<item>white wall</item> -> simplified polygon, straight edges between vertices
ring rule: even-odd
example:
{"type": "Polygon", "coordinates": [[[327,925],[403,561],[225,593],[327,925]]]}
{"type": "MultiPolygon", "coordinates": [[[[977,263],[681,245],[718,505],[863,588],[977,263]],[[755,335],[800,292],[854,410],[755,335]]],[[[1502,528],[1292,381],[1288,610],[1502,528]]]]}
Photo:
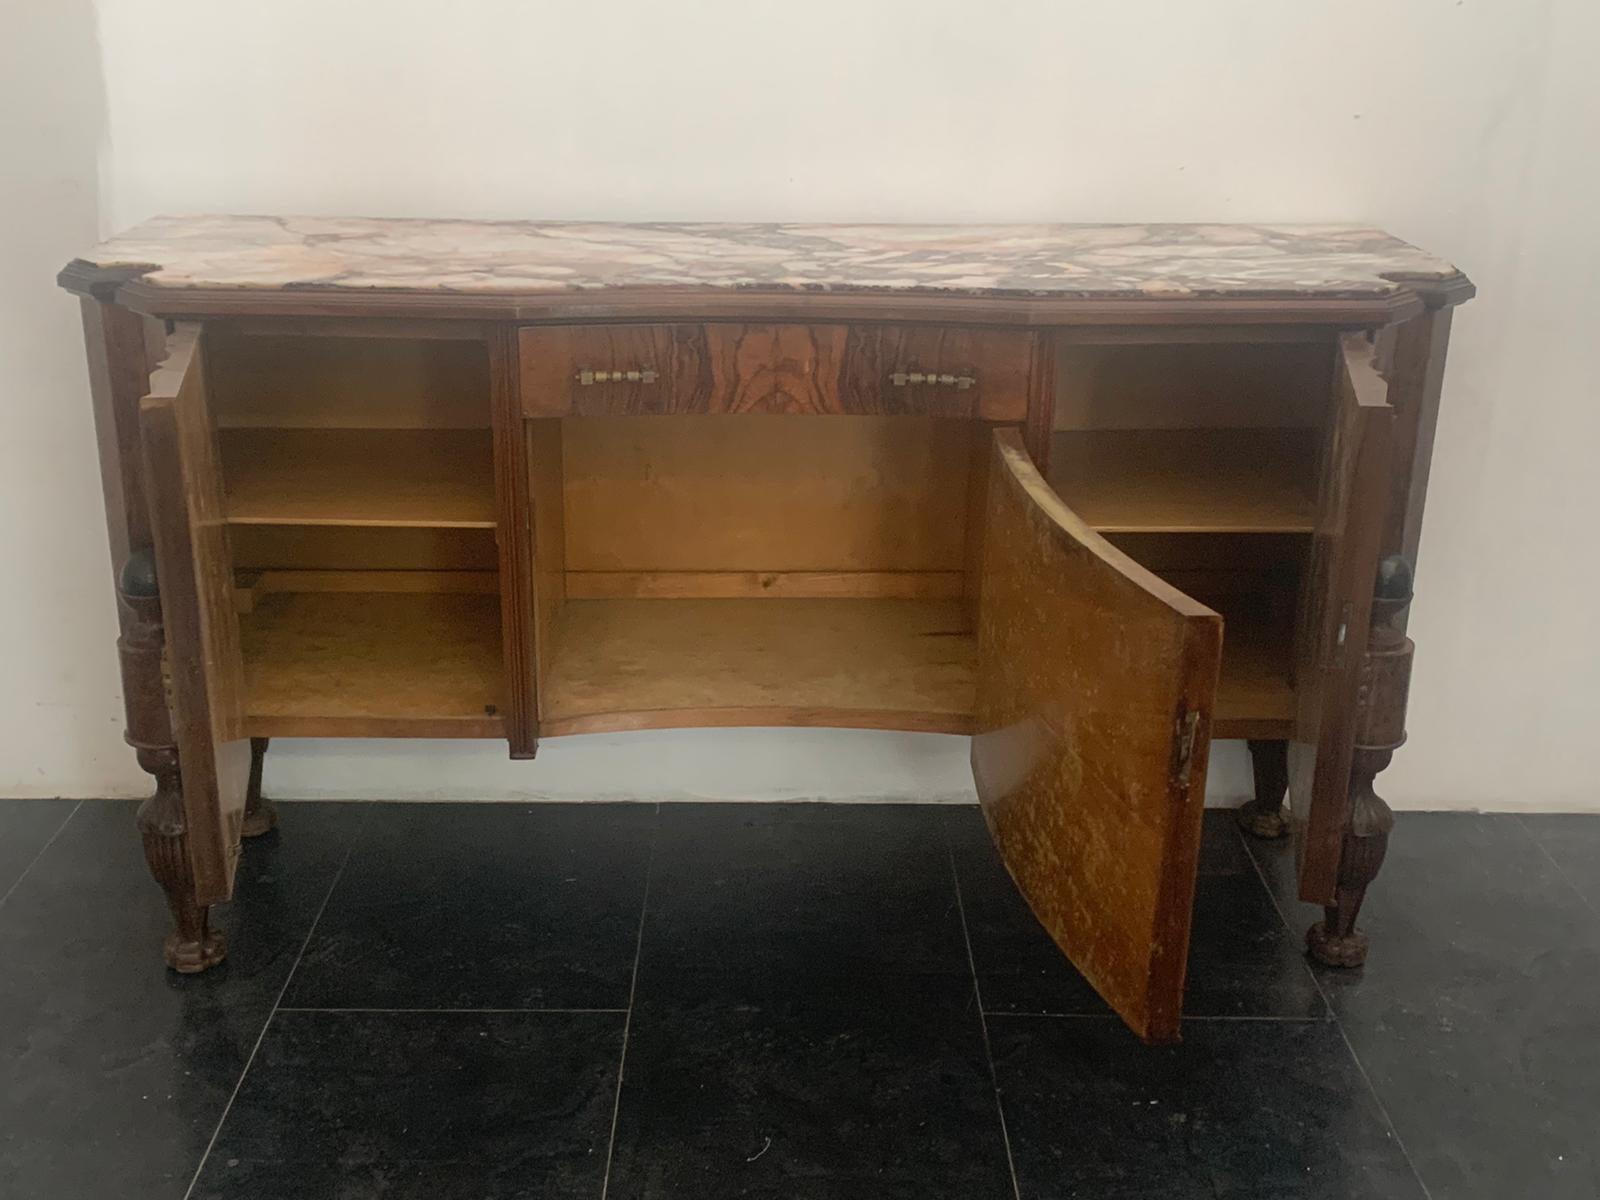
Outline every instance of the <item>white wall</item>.
{"type": "Polygon", "coordinates": [[[52,285],[55,273],[86,239],[97,236],[100,207],[97,158],[104,122],[104,103],[91,0],[62,0],[48,4],[8,4],[0,28],[0,423],[0,737],[0,795],[131,793],[143,785],[121,736],[122,713],[115,653],[116,619],[77,303],[52,285]]]}
{"type": "MultiPolygon", "coordinates": [[[[456,4],[286,0],[248,7],[183,0],[105,0],[99,6],[108,141],[100,145],[100,228],[111,232],[161,210],[685,219],[1349,220],[1377,223],[1463,265],[1483,294],[1458,315],[1411,630],[1419,643],[1409,745],[1383,780],[1397,806],[1600,807],[1600,793],[1579,757],[1600,714],[1600,665],[1589,598],[1599,584],[1590,521],[1600,506],[1597,296],[1600,120],[1590,60],[1600,21],[1588,0],[1304,0],[1300,3],[1052,0],[705,1],[690,5],[469,0],[456,4]]],[[[12,390],[3,561],[29,564],[0,594],[0,625],[8,641],[0,794],[145,790],[112,736],[112,659],[88,424],[70,304],[49,292],[48,271],[86,236],[98,125],[93,38],[75,4],[30,6],[41,36],[12,43],[6,81],[25,125],[58,108],[72,118],[65,134],[24,129],[7,161],[28,176],[2,227],[24,262],[4,275],[5,337],[29,365],[12,390]]],[[[697,733],[551,743],[535,764],[504,765],[482,748],[285,745],[268,758],[277,792],[616,794],[638,784],[670,794],[961,793],[960,745],[934,738],[697,733]]],[[[1217,795],[1240,794],[1245,774],[1235,747],[1221,752],[1217,795]]]]}

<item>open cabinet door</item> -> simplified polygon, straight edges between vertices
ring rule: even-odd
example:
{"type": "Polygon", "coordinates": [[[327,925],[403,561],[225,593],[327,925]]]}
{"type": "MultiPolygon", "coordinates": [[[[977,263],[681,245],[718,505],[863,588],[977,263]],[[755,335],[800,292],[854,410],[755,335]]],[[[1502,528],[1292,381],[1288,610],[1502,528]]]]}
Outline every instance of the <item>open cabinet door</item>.
{"type": "Polygon", "coordinates": [[[1087,527],[1049,488],[1013,429],[995,432],[987,493],[979,595],[976,720],[971,759],[978,795],[1001,857],[1036,916],[1071,961],[1137,1035],[1152,1042],[1177,1040],[1199,845],[1211,717],[1218,677],[1222,618],[1150,574],[1087,527]]]}
{"type": "Polygon", "coordinates": [[[169,699],[178,754],[189,849],[198,905],[218,904],[231,896],[240,843],[250,765],[250,745],[242,730],[242,664],[219,451],[207,399],[203,338],[199,325],[180,325],[168,339],[167,357],[154,373],[140,413],[147,504],[150,510],[169,677],[169,699]]]}
{"type": "Polygon", "coordinates": [[[1375,366],[1375,345],[1365,333],[1343,334],[1334,371],[1334,404],[1323,440],[1316,521],[1303,582],[1295,661],[1296,707],[1295,736],[1290,746],[1290,804],[1300,870],[1300,895],[1305,901],[1325,905],[1333,903],[1348,809],[1348,790],[1358,718],[1358,700],[1380,546],[1388,513],[1393,412],[1388,402],[1388,385],[1375,366]]]}

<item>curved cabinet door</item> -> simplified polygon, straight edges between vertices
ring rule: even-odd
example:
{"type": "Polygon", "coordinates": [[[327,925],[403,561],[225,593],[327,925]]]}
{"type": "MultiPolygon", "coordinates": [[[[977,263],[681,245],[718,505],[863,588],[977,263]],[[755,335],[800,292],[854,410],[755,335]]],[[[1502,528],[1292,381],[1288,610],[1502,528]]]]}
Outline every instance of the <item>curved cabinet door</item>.
{"type": "Polygon", "coordinates": [[[1211,716],[1218,677],[1222,618],[1153,576],[1089,529],[1052,491],[1031,461],[1016,430],[995,432],[988,480],[978,607],[978,674],[972,766],[986,819],[1002,859],[1039,920],[1076,967],[1138,1036],[1153,1042],[1177,1039],[1198,855],[1211,716]]]}
{"type": "Polygon", "coordinates": [[[169,700],[179,760],[189,848],[198,904],[212,904],[230,899],[238,858],[250,763],[250,745],[242,730],[242,663],[219,453],[206,390],[203,336],[198,325],[183,324],[168,339],[167,356],[154,373],[140,412],[140,432],[144,456],[146,501],[150,511],[169,670],[169,700]]]}
{"type": "Polygon", "coordinates": [[[1316,521],[1302,587],[1301,611],[1297,627],[1295,736],[1290,746],[1290,804],[1300,870],[1300,898],[1320,905],[1333,903],[1348,812],[1348,791],[1359,712],[1361,680],[1378,559],[1390,500],[1390,473],[1394,412],[1388,401],[1388,385],[1376,368],[1374,344],[1364,334],[1350,333],[1340,338],[1334,375],[1334,401],[1321,458],[1316,521]]]}

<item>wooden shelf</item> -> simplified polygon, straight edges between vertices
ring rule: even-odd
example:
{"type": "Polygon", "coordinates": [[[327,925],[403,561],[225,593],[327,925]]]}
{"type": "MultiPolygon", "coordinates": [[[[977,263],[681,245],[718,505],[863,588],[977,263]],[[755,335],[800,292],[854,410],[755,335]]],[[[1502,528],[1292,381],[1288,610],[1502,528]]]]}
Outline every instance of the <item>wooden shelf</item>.
{"type": "Polygon", "coordinates": [[[1225,622],[1219,683],[1213,718],[1213,737],[1276,739],[1292,736],[1295,713],[1295,698],[1291,677],[1292,655],[1292,631],[1283,623],[1272,624],[1246,610],[1222,610],[1225,622]]]}
{"type": "Polygon", "coordinates": [[[641,599],[577,600],[566,603],[542,697],[542,734],[692,726],[819,726],[971,732],[974,691],[974,640],[959,602],[869,599],[641,599]]]}
{"type": "Polygon", "coordinates": [[[352,430],[228,429],[220,432],[229,524],[244,525],[447,528],[494,528],[496,521],[491,436],[487,430],[352,430]]]}
{"type": "Polygon", "coordinates": [[[246,696],[246,727],[251,736],[420,736],[503,737],[503,719],[486,710],[502,703],[503,676],[498,597],[483,594],[310,592],[268,594],[259,598],[253,611],[240,617],[246,696]]]}
{"type": "MultiPolygon", "coordinates": [[[[547,736],[586,732],[698,726],[824,726],[971,733],[976,645],[958,602],[843,599],[760,599],[624,599],[567,601],[556,637],[556,650],[542,689],[541,733],[547,736]]],[[[1294,698],[1289,679],[1289,635],[1240,614],[1226,615],[1223,660],[1212,730],[1214,738],[1285,738],[1293,728],[1294,698]]]]}
{"type": "Polygon", "coordinates": [[[1303,429],[1185,430],[1102,430],[1057,432],[1052,437],[1049,482],[1065,502],[1091,527],[1103,533],[1303,533],[1314,528],[1316,433],[1303,429]]]}

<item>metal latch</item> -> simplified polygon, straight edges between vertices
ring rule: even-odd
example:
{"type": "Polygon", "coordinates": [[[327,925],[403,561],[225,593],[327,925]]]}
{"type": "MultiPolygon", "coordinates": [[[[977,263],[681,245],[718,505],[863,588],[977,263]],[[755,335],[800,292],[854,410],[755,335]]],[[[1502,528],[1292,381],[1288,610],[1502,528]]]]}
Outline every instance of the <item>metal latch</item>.
{"type": "Polygon", "coordinates": [[[1172,777],[1181,783],[1186,782],[1197,739],[1200,713],[1180,703],[1174,726],[1175,735],[1172,777]]]}
{"type": "Polygon", "coordinates": [[[958,390],[966,390],[976,385],[977,381],[974,376],[949,373],[933,373],[917,371],[895,371],[890,374],[889,379],[892,386],[903,387],[909,385],[936,385],[953,386],[958,390]]]}
{"type": "Polygon", "coordinates": [[[579,370],[576,377],[580,386],[589,386],[598,384],[632,382],[649,384],[656,382],[658,375],[655,369],[650,367],[621,370],[596,370],[585,368],[579,370]]]}

